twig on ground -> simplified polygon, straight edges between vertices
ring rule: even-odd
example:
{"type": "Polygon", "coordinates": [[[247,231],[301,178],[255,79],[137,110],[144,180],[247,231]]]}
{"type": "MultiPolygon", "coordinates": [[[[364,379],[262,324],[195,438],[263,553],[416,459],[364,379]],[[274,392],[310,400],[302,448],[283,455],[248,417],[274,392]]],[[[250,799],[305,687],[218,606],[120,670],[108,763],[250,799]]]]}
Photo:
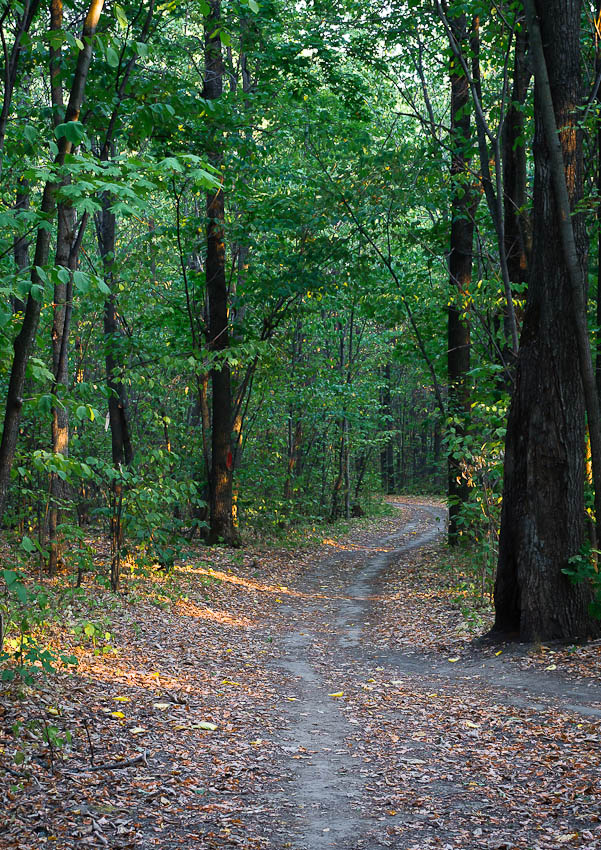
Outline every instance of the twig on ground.
{"type": "Polygon", "coordinates": [[[94,771],[122,769],[134,766],[140,763],[147,765],[147,755],[146,750],[143,753],[131,759],[124,761],[112,762],[108,762],[83,768],[78,770],[66,772],[66,775],[72,775],[94,771]]]}

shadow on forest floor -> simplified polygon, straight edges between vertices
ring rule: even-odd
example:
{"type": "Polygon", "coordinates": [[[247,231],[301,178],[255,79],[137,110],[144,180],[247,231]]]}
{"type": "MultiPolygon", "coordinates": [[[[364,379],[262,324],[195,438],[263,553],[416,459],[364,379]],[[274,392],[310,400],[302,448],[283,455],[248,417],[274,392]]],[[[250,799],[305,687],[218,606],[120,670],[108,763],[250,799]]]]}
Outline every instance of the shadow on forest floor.
{"type": "Polygon", "coordinates": [[[81,644],[66,630],[55,637],[80,656],[77,669],[31,687],[6,689],[0,703],[0,767],[6,774],[1,794],[0,846],[4,848],[227,848],[375,850],[384,846],[399,850],[578,847],[596,850],[601,846],[599,736],[601,725],[600,645],[569,648],[479,645],[468,630],[450,574],[440,568],[444,508],[432,502],[399,499],[399,515],[357,524],[345,538],[298,550],[253,549],[241,554],[214,549],[166,582],[160,605],[141,592],[110,609],[111,651],[81,644]]]}

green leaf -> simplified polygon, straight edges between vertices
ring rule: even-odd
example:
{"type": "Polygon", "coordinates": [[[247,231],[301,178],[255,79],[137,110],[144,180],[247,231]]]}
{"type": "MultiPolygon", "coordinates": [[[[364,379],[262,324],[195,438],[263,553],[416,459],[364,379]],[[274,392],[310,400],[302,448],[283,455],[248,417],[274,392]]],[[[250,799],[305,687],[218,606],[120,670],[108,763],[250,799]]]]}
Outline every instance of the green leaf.
{"type": "Polygon", "coordinates": [[[80,121],[70,121],[58,125],[55,130],[55,135],[57,139],[65,138],[74,145],[78,145],[82,140],[85,134],[85,130],[80,121]]]}
{"type": "Polygon", "coordinates": [[[21,544],[21,548],[30,554],[38,550],[35,544],[31,539],[31,538],[26,535],[22,539],[21,544]]]}
{"type": "Polygon", "coordinates": [[[81,271],[75,271],[73,274],[73,284],[76,290],[84,294],[88,292],[90,287],[90,279],[89,275],[81,271]]]}
{"type": "Polygon", "coordinates": [[[255,1],[257,0],[248,0],[248,5],[251,11],[253,11],[255,14],[259,12],[259,4],[255,1]]]}
{"type": "Polygon", "coordinates": [[[15,582],[12,589],[15,594],[22,605],[26,605],[29,601],[29,594],[25,586],[19,582],[15,582]]]}
{"type": "Polygon", "coordinates": [[[108,46],[106,52],[106,59],[109,66],[113,68],[117,68],[119,64],[119,58],[117,53],[114,48],[108,46]]]}
{"type": "Polygon", "coordinates": [[[126,14],[122,6],[118,4],[115,4],[114,7],[116,17],[119,24],[122,29],[127,29],[128,25],[128,22],[126,14]]]}

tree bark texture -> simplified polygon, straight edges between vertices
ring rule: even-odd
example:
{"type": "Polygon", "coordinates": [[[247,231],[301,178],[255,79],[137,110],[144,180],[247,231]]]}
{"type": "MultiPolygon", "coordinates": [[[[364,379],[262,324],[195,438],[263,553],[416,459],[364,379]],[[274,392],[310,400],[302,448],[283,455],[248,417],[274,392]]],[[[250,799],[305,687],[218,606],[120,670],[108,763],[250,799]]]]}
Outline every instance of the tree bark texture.
{"type": "MultiPolygon", "coordinates": [[[[569,266],[562,245],[559,204],[555,193],[548,138],[545,132],[540,80],[535,74],[535,108],[533,238],[528,293],[506,441],[504,489],[498,570],[495,589],[496,631],[515,634],[524,640],[572,639],[598,633],[600,624],[591,619],[588,609],[592,591],[586,584],[574,585],[562,571],[582,545],[585,527],[584,490],[585,404],[578,349],[576,345],[577,323],[569,266]]],[[[546,0],[537,4],[556,123],[561,129],[560,138],[570,203],[573,207],[582,195],[582,156],[575,109],[580,96],[580,1],[546,0]]],[[[586,240],[581,217],[573,215],[572,219],[582,273],[586,262],[586,240]]]]}
{"type": "MultiPolygon", "coordinates": [[[[232,394],[230,368],[224,356],[220,357],[216,367],[211,370],[212,411],[209,542],[221,541],[230,544],[237,542],[237,533],[234,526],[233,507],[233,459],[231,435],[232,425],[232,394]]],[[[209,319],[208,342],[210,349],[218,355],[225,354],[229,346],[228,293],[225,265],[225,212],[223,187],[207,193],[206,264],[206,283],[209,319]]],[[[205,75],[203,96],[208,100],[218,100],[222,97],[224,68],[219,34],[221,7],[220,0],[210,0],[210,13],[205,22],[205,75]]],[[[209,129],[208,155],[212,165],[219,168],[222,162],[220,131],[217,122],[213,120],[209,129]]]]}

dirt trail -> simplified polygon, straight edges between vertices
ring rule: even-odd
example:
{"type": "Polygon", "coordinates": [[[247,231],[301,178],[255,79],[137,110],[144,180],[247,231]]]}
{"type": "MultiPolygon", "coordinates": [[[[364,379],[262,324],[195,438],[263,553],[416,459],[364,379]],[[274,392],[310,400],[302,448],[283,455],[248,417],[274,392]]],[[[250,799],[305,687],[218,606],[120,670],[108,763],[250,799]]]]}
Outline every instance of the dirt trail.
{"type": "MultiPolygon", "coordinates": [[[[350,547],[318,563],[298,587],[307,595],[282,611],[290,624],[281,641],[280,669],[286,672],[291,696],[281,750],[288,762],[285,788],[273,802],[282,814],[281,842],[270,845],[305,850],[395,847],[420,850],[431,847],[456,848],[556,848],[563,845],[601,849],[601,832],[590,812],[585,791],[582,806],[567,805],[571,785],[566,782],[566,804],[560,812],[534,812],[555,782],[555,793],[561,796],[561,758],[582,760],[582,749],[599,746],[598,734],[588,736],[588,744],[576,736],[571,750],[565,728],[584,728],[586,719],[601,717],[601,686],[597,681],[571,682],[547,673],[520,670],[514,663],[524,649],[510,646],[501,656],[473,649],[457,660],[424,653],[392,651],[366,641],[368,621],[376,619],[386,586],[387,569],[432,543],[445,529],[442,508],[427,504],[402,505],[404,520],[399,531],[361,547],[350,547]],[[553,763],[538,765],[535,749],[542,733],[552,740],[553,763]],[[433,699],[440,707],[432,712],[433,699]]],[[[583,782],[589,766],[581,761],[583,782]]]]}
{"type": "Polygon", "coordinates": [[[77,669],[39,682],[36,688],[0,693],[0,850],[81,850],[88,847],[123,850],[398,850],[601,850],[601,681],[601,646],[567,648],[480,645],[471,643],[456,599],[456,578],[440,569],[445,515],[440,506],[408,500],[398,503],[399,516],[357,527],[344,539],[330,539],[311,549],[203,550],[196,561],[163,584],[172,604],[156,609],[156,589],[110,608],[115,651],[104,654],[67,632],[80,658],[77,669]],[[48,745],[38,730],[50,722],[72,737],[62,753],[48,745]]]}

